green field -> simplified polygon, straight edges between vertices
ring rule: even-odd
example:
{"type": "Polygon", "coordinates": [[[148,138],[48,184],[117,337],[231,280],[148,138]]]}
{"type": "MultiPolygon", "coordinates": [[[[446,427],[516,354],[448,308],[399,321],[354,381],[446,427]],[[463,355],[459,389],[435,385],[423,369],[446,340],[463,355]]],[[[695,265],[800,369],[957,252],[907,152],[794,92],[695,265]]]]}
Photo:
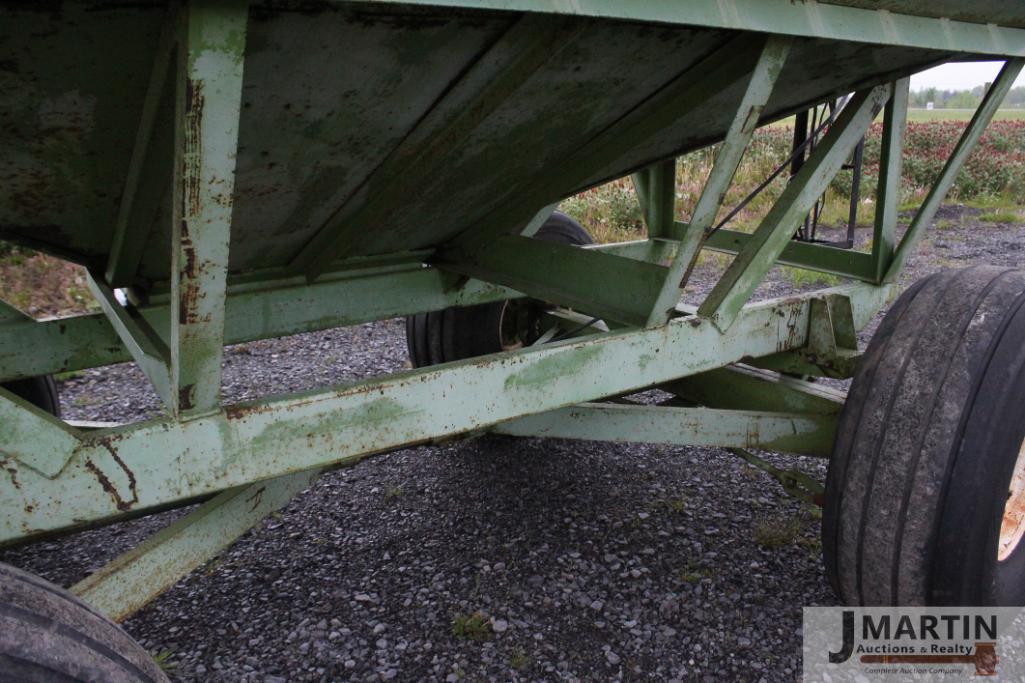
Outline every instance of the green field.
{"type": "MultiPolygon", "coordinates": [[[[935,109],[931,110],[919,109],[909,109],[908,116],[909,121],[916,122],[942,120],[969,121],[975,111],[971,109],[935,109]]],[[[994,115],[994,120],[1025,120],[1025,109],[1001,109],[994,115]]]]}
{"type": "MultiPolygon", "coordinates": [[[[931,110],[921,109],[908,109],[908,121],[913,122],[938,121],[968,121],[974,113],[974,109],[935,109],[931,110]]],[[[1025,109],[1001,109],[994,115],[994,120],[1025,120],[1025,109]]],[[[793,116],[769,124],[773,126],[793,126],[793,116]]],[[[878,119],[882,121],[882,112],[878,119]]]]}

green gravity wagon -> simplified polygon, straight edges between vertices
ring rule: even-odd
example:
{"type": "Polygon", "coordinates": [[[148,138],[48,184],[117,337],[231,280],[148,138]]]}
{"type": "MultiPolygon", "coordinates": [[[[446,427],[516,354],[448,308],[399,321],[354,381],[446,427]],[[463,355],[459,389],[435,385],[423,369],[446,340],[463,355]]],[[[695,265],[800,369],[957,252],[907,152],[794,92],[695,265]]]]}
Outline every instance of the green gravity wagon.
{"type": "Polygon", "coordinates": [[[410,445],[481,433],[727,447],[767,469],[790,491],[822,505],[825,570],[842,602],[871,605],[1025,604],[1025,270],[983,267],[938,273],[913,285],[894,302],[865,350],[856,336],[898,292],[896,281],[1025,60],[1025,6],[1014,0],[248,0],[0,0],[0,239],[85,266],[100,312],[39,321],[0,301],[0,545],[12,545],[190,504],[188,514],[68,590],[0,565],[0,670],[109,681],[163,679],[151,658],[115,626],[329,470],[410,445]],[[364,381],[234,404],[221,402],[222,349],[231,344],[405,316],[412,369],[364,381]],[[896,229],[910,75],[947,61],[1005,62],[906,231],[896,229]],[[757,127],[843,99],[800,151],[803,161],[753,231],[721,223],[724,198],[757,127]],[[52,374],[129,361],[138,364],[164,405],[160,419],[100,427],[61,420],[52,374]],[[877,117],[882,119],[881,156],[871,248],[794,238],[877,117]],[[646,239],[598,246],[556,207],[566,197],[632,175],[646,223],[646,239]],[[778,263],[831,274],[845,284],[797,296],[755,301],[755,289],[778,263]],[[690,216],[677,215],[676,158],[715,144],[714,164],[690,216]],[[779,470],[750,451],[760,449],[829,459],[825,483],[779,470]],[[684,303],[694,265],[708,249],[728,256],[718,280],[697,306],[684,303]],[[673,396],[659,404],[628,396],[655,387],[673,396]],[[846,394],[816,379],[853,379],[846,394]]]}

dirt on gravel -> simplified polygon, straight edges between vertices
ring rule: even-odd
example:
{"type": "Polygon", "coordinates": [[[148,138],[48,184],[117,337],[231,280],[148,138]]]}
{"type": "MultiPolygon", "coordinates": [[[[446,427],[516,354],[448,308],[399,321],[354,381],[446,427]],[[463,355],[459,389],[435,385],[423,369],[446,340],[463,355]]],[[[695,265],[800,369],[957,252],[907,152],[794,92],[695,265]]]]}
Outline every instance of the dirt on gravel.
{"type": "MultiPolygon", "coordinates": [[[[173,679],[185,681],[276,681],[795,680],[801,675],[801,606],[835,604],[821,565],[819,510],[788,498],[777,484],[724,450],[491,437],[398,451],[322,477],[318,483],[125,623],[126,630],[165,662],[173,679]]],[[[224,394],[227,402],[345,382],[403,368],[406,362],[403,324],[395,320],[232,347],[226,352],[224,394]]],[[[979,222],[974,209],[946,206],[903,280],[904,285],[938,269],[985,263],[1018,267],[1025,252],[1024,227],[979,222]]],[[[0,553],[0,560],[69,586],[182,513],[171,512],[0,553]]],[[[134,366],[124,365],[81,373],[61,383],[66,418],[130,421],[159,415],[158,400],[134,366]]],[[[795,279],[776,268],[758,296],[775,296],[825,285],[795,279]]],[[[772,456],[771,460],[824,478],[825,464],[816,459],[772,456]]],[[[711,264],[694,276],[697,292],[711,285],[711,264]]],[[[857,240],[864,246],[872,232],[862,229],[857,240]]]]}

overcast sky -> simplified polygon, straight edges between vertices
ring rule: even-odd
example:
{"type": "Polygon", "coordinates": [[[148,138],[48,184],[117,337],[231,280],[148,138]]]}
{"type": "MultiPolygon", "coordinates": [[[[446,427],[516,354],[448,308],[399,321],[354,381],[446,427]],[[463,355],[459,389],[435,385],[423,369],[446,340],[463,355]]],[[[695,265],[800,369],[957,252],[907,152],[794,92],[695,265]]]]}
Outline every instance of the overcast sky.
{"type": "MultiPolygon", "coordinates": [[[[1003,62],[975,62],[973,63],[954,63],[942,65],[913,76],[911,80],[911,90],[919,90],[930,87],[935,87],[942,90],[964,90],[993,81],[1003,62]]],[[[1015,86],[1025,86],[1025,72],[1015,82],[1015,86]]]]}

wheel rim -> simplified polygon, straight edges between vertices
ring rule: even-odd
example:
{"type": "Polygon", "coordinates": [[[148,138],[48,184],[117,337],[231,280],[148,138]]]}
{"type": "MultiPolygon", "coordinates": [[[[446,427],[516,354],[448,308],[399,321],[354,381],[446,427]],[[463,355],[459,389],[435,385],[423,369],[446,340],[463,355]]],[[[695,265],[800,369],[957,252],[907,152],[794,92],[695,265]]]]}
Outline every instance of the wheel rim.
{"type": "Polygon", "coordinates": [[[1004,561],[1013,553],[1025,535],[1025,443],[1023,443],[1015,464],[1004,509],[1000,531],[998,554],[998,561],[1004,561]]]}
{"type": "Polygon", "coordinates": [[[510,351],[520,349],[532,343],[536,337],[533,333],[534,322],[536,315],[533,301],[528,299],[512,300],[505,302],[500,321],[500,338],[502,351],[510,351]]]}

